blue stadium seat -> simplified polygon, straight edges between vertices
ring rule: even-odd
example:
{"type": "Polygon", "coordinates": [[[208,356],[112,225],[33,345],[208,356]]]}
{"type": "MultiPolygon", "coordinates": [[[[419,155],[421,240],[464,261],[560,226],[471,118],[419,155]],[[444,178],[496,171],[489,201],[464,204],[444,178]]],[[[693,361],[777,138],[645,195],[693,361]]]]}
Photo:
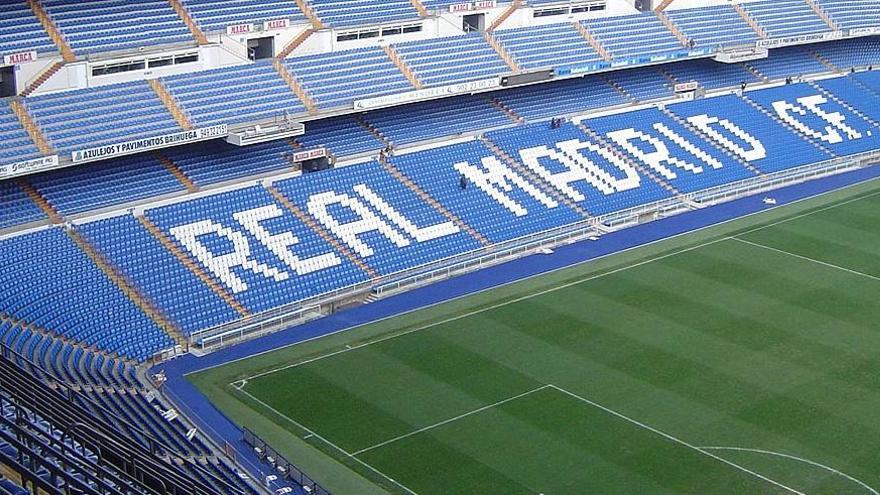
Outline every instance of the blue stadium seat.
{"type": "MultiPolygon", "coordinates": [[[[751,106],[742,99],[733,95],[727,95],[706,99],[669,105],[667,108],[706,134],[712,137],[714,141],[730,151],[734,151],[753,166],[764,172],[773,172],[827,160],[832,157],[819,149],[802,137],[790,131],[780,123],[751,106]]],[[[750,96],[759,92],[750,92],[750,96]]]]}
{"type": "Polygon", "coordinates": [[[552,129],[548,123],[538,123],[517,128],[487,133],[489,138],[510,155],[516,158],[594,216],[598,216],[661,200],[671,196],[668,191],[615,156],[608,150],[593,142],[580,130],[568,122],[557,129],[552,129]]]}
{"type": "Polygon", "coordinates": [[[583,123],[627,153],[631,158],[665,182],[672,185],[679,191],[688,193],[751,177],[755,175],[730,156],[719,150],[659,110],[652,108],[588,119],[583,123]]]}

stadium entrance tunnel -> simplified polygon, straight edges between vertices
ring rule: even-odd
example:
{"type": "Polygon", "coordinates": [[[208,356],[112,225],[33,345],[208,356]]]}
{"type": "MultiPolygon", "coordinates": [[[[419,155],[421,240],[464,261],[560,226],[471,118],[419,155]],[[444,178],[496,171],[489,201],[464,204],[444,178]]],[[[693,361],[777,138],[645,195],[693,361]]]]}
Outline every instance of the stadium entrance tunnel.
{"type": "Polygon", "coordinates": [[[0,98],[15,96],[17,94],[16,89],[15,75],[14,66],[7,67],[0,67],[0,98]]]}
{"type": "Polygon", "coordinates": [[[254,60],[271,59],[274,55],[274,37],[265,37],[263,38],[258,38],[250,39],[247,41],[250,58],[254,60]]]}
{"type": "Polygon", "coordinates": [[[472,14],[464,15],[462,19],[463,24],[462,28],[465,32],[476,31],[483,31],[485,28],[485,14],[480,13],[478,14],[472,14]]]}

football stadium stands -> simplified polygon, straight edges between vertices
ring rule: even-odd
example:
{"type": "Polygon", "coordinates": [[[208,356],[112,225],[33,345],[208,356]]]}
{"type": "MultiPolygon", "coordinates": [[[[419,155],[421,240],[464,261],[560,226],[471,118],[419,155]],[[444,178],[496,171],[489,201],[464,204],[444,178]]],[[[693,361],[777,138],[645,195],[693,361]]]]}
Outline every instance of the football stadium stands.
{"type": "Polygon", "coordinates": [[[863,27],[864,26],[876,26],[880,25],[880,11],[877,10],[876,4],[869,0],[818,0],[818,2],[825,11],[838,26],[843,29],[863,27]]]}
{"type": "Polygon", "coordinates": [[[72,2],[68,0],[39,0],[74,51],[80,56],[103,51],[129,50],[156,44],[195,43],[192,35],[167,1],[159,0],[121,0],[72,2]]]}
{"type": "Polygon", "coordinates": [[[828,31],[829,27],[814,13],[806,2],[799,0],[762,0],[742,4],[743,8],[767,31],[767,35],[772,38],[778,38],[824,31],[828,31]]]}
{"type": "Polygon", "coordinates": [[[41,131],[58,151],[65,152],[102,145],[129,141],[176,132],[180,130],[180,126],[147,83],[143,81],[134,81],[101,88],[49,94],[31,97],[26,100],[26,107],[38,124],[41,131]]]}
{"type": "Polygon", "coordinates": [[[644,14],[592,19],[581,22],[614,59],[649,59],[655,55],[661,55],[682,50],[682,43],[661,22],[653,13],[642,13],[644,14]]]}
{"type": "Polygon", "coordinates": [[[494,31],[494,35],[511,55],[519,66],[524,69],[533,69],[559,67],[574,64],[580,64],[600,61],[601,57],[572,25],[566,23],[494,31]]]}
{"type": "Polygon", "coordinates": [[[711,47],[743,45],[756,42],[759,37],[730,4],[713,6],[687,9],[670,9],[665,11],[674,24],[698,47],[711,47]],[[717,28],[723,25],[723,29],[717,28]]]}
{"type": "MultiPolygon", "coordinates": [[[[354,302],[368,302],[387,284],[449,274],[557,243],[565,236],[599,235],[636,223],[742,196],[749,187],[803,180],[803,170],[841,170],[880,148],[880,72],[860,70],[880,63],[880,39],[859,28],[880,26],[880,10],[869,0],[768,0],[635,14],[631,4],[609,16],[597,11],[530,25],[527,11],[490,32],[467,32],[434,15],[458,2],[394,0],[138,0],[9,2],[0,14],[0,55],[34,51],[55,58],[67,44],[83,62],[64,76],[73,82],[95,59],[227,41],[226,26],[286,19],[307,35],[346,49],[283,51],[277,58],[225,66],[207,55],[208,70],[130,74],[84,89],[42,92],[8,99],[0,107],[0,423],[1,493],[148,495],[173,487],[192,495],[329,495],[276,468],[241,466],[256,454],[181,412],[146,373],[149,365],[220,339],[266,332],[309,310],[322,315],[354,302]],[[240,147],[220,140],[168,147],[91,163],[73,163],[76,152],[222,124],[250,131],[282,117],[304,123],[305,134],[240,147]],[[767,58],[726,64],[712,59],[716,49],[749,46],[760,40],[830,32],[835,24],[847,39],[773,48],[767,58]],[[293,153],[326,148],[332,167],[317,172],[294,162],[293,153]],[[407,20],[426,23],[420,36],[384,39],[383,26],[407,20]],[[24,162],[57,154],[64,168],[17,177],[24,162]],[[535,85],[497,80],[520,71],[546,70],[553,81],[535,85]],[[342,31],[318,30],[319,25],[375,33],[352,43],[334,38],[342,31]],[[451,84],[495,81],[494,86],[452,91],[451,84]],[[691,81],[700,87],[684,99],[674,85],[691,81]],[[274,475],[291,481],[263,487],[274,475]],[[113,464],[126,456],[137,466],[113,464]],[[382,96],[386,103],[357,101],[382,96]]],[[[498,7],[507,11],[559,2],[537,0],[498,7]]],[[[41,70],[58,70],[54,58],[41,70]]]]}
{"type": "Polygon", "coordinates": [[[395,44],[394,47],[406,63],[411,67],[419,81],[427,87],[445,85],[491,77],[507,72],[508,68],[480,33],[470,33],[459,36],[395,44]],[[463,59],[467,61],[466,65],[462,64],[463,59]]]}
{"type": "Polygon", "coordinates": [[[32,50],[42,53],[50,53],[58,50],[32,11],[24,0],[4,2],[4,7],[0,13],[0,55],[16,53],[32,50]]]}
{"type": "Polygon", "coordinates": [[[287,0],[189,0],[184,0],[184,4],[191,15],[204,32],[225,31],[226,26],[252,23],[259,24],[266,21],[280,19],[288,19],[292,23],[300,23],[305,22],[306,18],[295,2],[287,0]]]}

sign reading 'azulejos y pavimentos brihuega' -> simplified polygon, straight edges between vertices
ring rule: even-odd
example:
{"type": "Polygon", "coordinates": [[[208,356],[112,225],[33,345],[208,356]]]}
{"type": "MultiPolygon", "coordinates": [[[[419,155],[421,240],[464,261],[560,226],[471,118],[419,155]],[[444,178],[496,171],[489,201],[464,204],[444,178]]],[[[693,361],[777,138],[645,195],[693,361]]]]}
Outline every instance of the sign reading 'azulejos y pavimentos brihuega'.
{"type": "Polygon", "coordinates": [[[72,152],[71,159],[75,163],[97,160],[138,153],[161,148],[211,139],[222,138],[228,136],[228,124],[220,124],[213,126],[196,129],[122,143],[111,144],[72,152]]]}

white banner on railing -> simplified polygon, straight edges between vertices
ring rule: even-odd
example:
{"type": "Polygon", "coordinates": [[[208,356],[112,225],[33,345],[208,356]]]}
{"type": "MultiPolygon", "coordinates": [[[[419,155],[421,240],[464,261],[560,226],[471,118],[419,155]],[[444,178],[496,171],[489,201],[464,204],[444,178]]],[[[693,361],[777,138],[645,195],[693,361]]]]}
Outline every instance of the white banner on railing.
{"type": "Polygon", "coordinates": [[[5,178],[22,175],[56,167],[60,164],[58,155],[53,155],[6,165],[0,165],[0,176],[5,178]]]}
{"type": "Polygon", "coordinates": [[[36,51],[25,51],[27,52],[22,52],[4,55],[3,60],[3,64],[6,66],[12,65],[16,65],[37,60],[38,55],[36,51]]]}
{"type": "Polygon", "coordinates": [[[302,162],[307,160],[326,157],[327,155],[327,149],[322,147],[314,149],[296,152],[292,156],[292,162],[302,162]]]}
{"type": "Polygon", "coordinates": [[[454,13],[495,8],[497,5],[497,0],[481,0],[479,1],[458,3],[449,5],[449,12],[454,13]]]}
{"type": "Polygon", "coordinates": [[[419,90],[410,92],[393,94],[360,100],[356,100],[354,103],[354,109],[369,109],[417,101],[430,98],[435,98],[478,91],[495,88],[500,86],[500,78],[496,78],[486,79],[475,81],[419,90]]]}
{"type": "Polygon", "coordinates": [[[686,92],[695,91],[699,88],[699,83],[696,81],[688,81],[690,82],[678,83],[674,86],[674,91],[677,93],[682,93],[686,92]]]}
{"type": "Polygon", "coordinates": [[[862,28],[854,28],[849,30],[849,35],[853,37],[875,35],[880,34],[880,27],[866,27],[862,28]]]}
{"type": "Polygon", "coordinates": [[[765,39],[757,40],[756,47],[760,49],[768,49],[791,45],[795,45],[839,39],[843,38],[844,33],[841,31],[832,31],[834,32],[817,33],[778,38],[765,39]]]}
{"type": "Polygon", "coordinates": [[[220,124],[214,126],[190,130],[177,133],[154,137],[123,143],[114,144],[76,151],[71,154],[71,158],[74,163],[97,160],[126,155],[167,147],[211,139],[227,137],[228,133],[228,124],[220,124]]]}
{"type": "Polygon", "coordinates": [[[266,31],[284,29],[290,27],[290,20],[285,18],[283,19],[276,19],[265,21],[263,24],[263,30],[266,31]]]}
{"type": "Polygon", "coordinates": [[[769,51],[766,49],[762,49],[753,47],[748,49],[727,51],[717,53],[714,59],[719,62],[728,64],[763,59],[769,57],[769,51]]]}
{"type": "Polygon", "coordinates": [[[228,25],[226,29],[228,35],[234,35],[247,34],[255,31],[255,27],[254,24],[237,24],[235,25],[228,25]]]}

